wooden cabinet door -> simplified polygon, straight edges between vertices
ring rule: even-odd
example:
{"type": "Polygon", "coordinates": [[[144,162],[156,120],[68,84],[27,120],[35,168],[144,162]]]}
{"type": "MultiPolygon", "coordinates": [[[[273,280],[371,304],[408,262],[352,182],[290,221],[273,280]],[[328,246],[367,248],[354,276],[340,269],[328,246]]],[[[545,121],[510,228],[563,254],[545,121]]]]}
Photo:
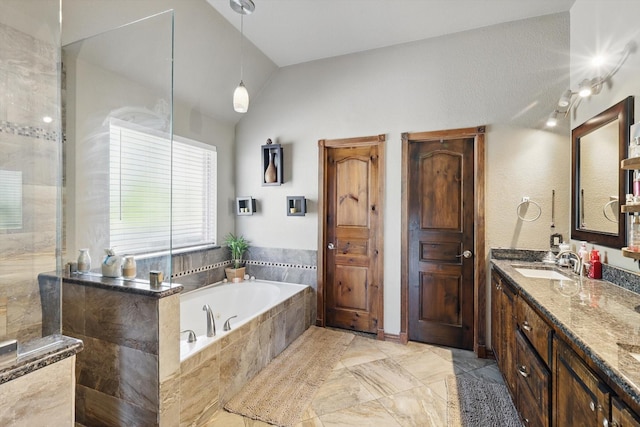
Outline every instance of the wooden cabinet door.
{"type": "Polygon", "coordinates": [[[516,373],[517,395],[517,407],[526,426],[541,426],[548,427],[550,422],[550,394],[551,376],[549,371],[534,349],[520,331],[516,331],[516,351],[514,369],[516,373]]]}
{"type": "Polygon", "coordinates": [[[609,423],[609,426],[614,427],[640,427],[640,420],[637,415],[632,412],[626,405],[617,398],[612,398],[611,419],[611,423],[609,423]]]}
{"type": "Polygon", "coordinates": [[[467,138],[424,140],[409,140],[409,155],[407,192],[409,204],[408,213],[409,228],[408,233],[409,339],[417,341],[468,349],[473,349],[474,325],[474,212],[474,137],[467,138]]]}
{"type": "Polygon", "coordinates": [[[610,392],[608,388],[586,365],[580,357],[561,340],[554,336],[553,345],[553,425],[557,427],[567,427],[574,426],[578,427],[603,426],[605,421],[610,419],[610,392]]]}
{"type": "Polygon", "coordinates": [[[501,286],[502,296],[501,295],[503,311],[502,320],[503,324],[502,326],[503,334],[501,338],[503,342],[503,362],[500,368],[504,373],[505,382],[511,393],[515,398],[516,394],[516,372],[514,368],[515,364],[516,343],[515,339],[516,325],[516,305],[517,295],[514,289],[504,279],[501,286]]]}

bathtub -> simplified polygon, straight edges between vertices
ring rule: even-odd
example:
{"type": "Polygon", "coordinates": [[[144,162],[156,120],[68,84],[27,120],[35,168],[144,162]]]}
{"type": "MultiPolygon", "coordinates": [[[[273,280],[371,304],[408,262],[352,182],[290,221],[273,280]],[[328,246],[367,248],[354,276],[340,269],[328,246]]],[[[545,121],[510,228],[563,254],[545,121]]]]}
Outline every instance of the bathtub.
{"type": "Polygon", "coordinates": [[[180,342],[180,358],[181,362],[237,329],[263,313],[305,290],[309,286],[280,282],[256,280],[237,283],[223,283],[210,285],[190,292],[185,293],[180,296],[180,331],[193,330],[197,337],[197,341],[193,343],[187,343],[189,333],[181,333],[180,342]],[[206,337],[206,312],[202,309],[204,304],[208,304],[214,313],[216,328],[216,337],[206,337]],[[233,316],[238,316],[230,320],[231,331],[223,331],[224,323],[233,316]]]}

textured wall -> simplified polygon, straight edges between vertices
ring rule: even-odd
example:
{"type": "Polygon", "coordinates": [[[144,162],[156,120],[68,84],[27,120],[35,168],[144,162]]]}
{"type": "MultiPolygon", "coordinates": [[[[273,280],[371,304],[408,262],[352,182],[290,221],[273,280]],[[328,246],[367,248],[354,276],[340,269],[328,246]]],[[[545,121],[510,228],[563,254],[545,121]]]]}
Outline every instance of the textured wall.
{"type": "Polygon", "coordinates": [[[555,134],[542,130],[551,106],[568,83],[568,13],[503,24],[412,43],[282,68],[252,102],[252,106],[237,127],[236,194],[255,197],[258,202],[258,214],[236,218],[237,230],[261,247],[317,250],[318,148],[318,139],[387,134],[384,227],[384,264],[385,331],[394,335],[400,331],[401,161],[401,132],[424,131],[487,125],[487,205],[487,244],[507,247],[516,246],[545,249],[549,243],[551,190],[556,188],[556,220],[561,231],[566,234],[569,213],[567,209],[570,147],[567,128],[560,127],[555,134]],[[284,185],[273,187],[261,187],[260,147],[268,137],[284,146],[284,185]],[[523,195],[541,202],[544,214],[536,223],[518,223],[515,209],[523,195]],[[309,211],[305,217],[286,217],[286,196],[303,195],[309,200],[309,211]]]}

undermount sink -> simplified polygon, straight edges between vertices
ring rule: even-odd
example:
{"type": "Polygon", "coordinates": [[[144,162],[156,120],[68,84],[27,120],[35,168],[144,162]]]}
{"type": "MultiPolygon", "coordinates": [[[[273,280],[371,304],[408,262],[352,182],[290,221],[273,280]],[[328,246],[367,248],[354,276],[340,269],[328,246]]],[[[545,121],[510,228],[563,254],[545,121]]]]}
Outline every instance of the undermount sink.
{"type": "Polygon", "coordinates": [[[556,280],[570,280],[569,277],[554,270],[550,269],[523,268],[522,268],[514,268],[518,273],[526,277],[531,278],[536,278],[556,280]]]}

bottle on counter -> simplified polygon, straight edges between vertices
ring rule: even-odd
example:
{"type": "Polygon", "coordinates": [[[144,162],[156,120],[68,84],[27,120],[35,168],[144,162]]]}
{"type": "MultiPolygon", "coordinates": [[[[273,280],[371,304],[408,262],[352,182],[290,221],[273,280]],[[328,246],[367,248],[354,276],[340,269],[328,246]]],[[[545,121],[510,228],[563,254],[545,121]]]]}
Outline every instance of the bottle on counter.
{"type": "Polygon", "coordinates": [[[599,252],[596,250],[592,250],[590,258],[590,269],[589,267],[588,277],[594,279],[602,279],[602,264],[600,260],[599,252]]]}
{"type": "Polygon", "coordinates": [[[134,256],[129,255],[124,257],[124,261],[122,267],[123,277],[127,279],[133,279],[137,276],[136,266],[136,262],[134,256]]]}
{"type": "Polygon", "coordinates": [[[91,267],[91,258],[89,254],[89,249],[80,249],[79,251],[80,253],[78,257],[77,264],[77,268],[78,272],[83,273],[87,273],[90,271],[91,267]]]}

